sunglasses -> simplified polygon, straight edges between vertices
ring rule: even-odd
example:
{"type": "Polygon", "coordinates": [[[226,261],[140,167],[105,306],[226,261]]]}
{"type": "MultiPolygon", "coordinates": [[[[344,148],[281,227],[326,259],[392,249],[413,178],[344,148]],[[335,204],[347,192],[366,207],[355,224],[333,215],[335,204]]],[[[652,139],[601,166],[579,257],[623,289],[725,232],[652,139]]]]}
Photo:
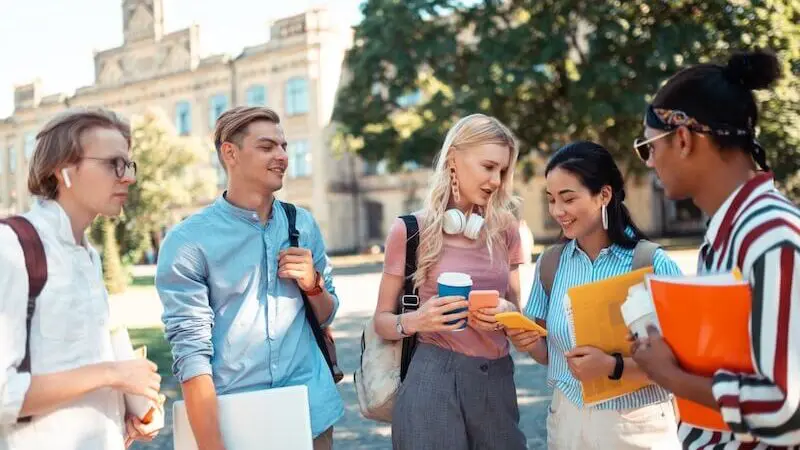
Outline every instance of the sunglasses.
{"type": "Polygon", "coordinates": [[[639,158],[644,162],[647,162],[654,150],[652,143],[675,132],[675,130],[671,130],[651,138],[647,139],[643,138],[639,138],[635,139],[633,146],[634,150],[639,158]]]}
{"type": "Polygon", "coordinates": [[[136,162],[128,160],[125,158],[118,156],[116,157],[107,158],[93,157],[83,157],[80,159],[85,159],[101,161],[106,163],[113,169],[116,176],[120,179],[126,176],[131,177],[135,177],[137,172],[137,167],[136,162]]]}

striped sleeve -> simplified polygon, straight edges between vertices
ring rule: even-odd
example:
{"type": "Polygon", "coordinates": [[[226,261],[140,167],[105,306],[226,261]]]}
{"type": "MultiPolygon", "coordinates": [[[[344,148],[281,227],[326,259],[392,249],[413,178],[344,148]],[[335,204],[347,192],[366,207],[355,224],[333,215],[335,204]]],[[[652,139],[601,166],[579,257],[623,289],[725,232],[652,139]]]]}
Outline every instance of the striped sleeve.
{"type": "Polygon", "coordinates": [[[533,284],[524,313],[527,316],[535,319],[546,320],[548,309],[548,297],[540,279],[540,264],[537,264],[536,266],[533,284]]]}
{"type": "Polygon", "coordinates": [[[777,446],[800,445],[800,248],[795,243],[784,242],[763,252],[750,264],[748,273],[753,295],[751,322],[751,341],[756,375],[739,374],[722,370],[717,372],[713,379],[713,393],[720,407],[724,419],[734,433],[750,433],[765,444],[777,446]]]}
{"type": "Polygon", "coordinates": [[[656,275],[667,276],[678,276],[683,275],[681,270],[677,263],[668,256],[667,252],[662,249],[657,249],[653,258],[653,270],[656,275]]]}

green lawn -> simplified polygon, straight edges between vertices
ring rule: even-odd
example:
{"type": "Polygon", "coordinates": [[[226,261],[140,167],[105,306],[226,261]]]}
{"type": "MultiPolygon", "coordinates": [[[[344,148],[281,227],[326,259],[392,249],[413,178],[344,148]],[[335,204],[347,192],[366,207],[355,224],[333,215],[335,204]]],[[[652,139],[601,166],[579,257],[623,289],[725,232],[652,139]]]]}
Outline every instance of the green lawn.
{"type": "Polygon", "coordinates": [[[141,277],[133,276],[130,286],[141,287],[154,287],[154,276],[139,276],[141,277]]]}
{"type": "Polygon", "coordinates": [[[172,357],[170,348],[165,338],[163,329],[159,327],[152,328],[130,329],[129,332],[134,348],[143,345],[147,345],[147,355],[149,359],[158,365],[159,374],[164,378],[172,375],[171,367],[172,363],[172,357]]]}

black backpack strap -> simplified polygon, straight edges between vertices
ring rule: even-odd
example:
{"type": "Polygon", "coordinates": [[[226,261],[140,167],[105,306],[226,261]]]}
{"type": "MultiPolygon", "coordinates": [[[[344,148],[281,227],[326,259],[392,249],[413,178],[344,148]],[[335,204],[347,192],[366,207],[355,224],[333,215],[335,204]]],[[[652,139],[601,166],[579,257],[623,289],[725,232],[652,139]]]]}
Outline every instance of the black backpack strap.
{"type": "Polygon", "coordinates": [[[546,249],[537,260],[537,264],[539,267],[539,277],[549,301],[556,274],[561,256],[566,244],[560,243],[551,246],[546,249]]]}
{"type": "Polygon", "coordinates": [[[657,250],[662,246],[658,244],[647,240],[641,239],[634,248],[632,266],[632,270],[636,270],[651,266],[654,264],[654,257],[657,250]]]}
{"type": "MultiPolygon", "coordinates": [[[[20,216],[15,216],[0,220],[0,223],[7,225],[17,236],[23,252],[28,279],[29,288],[26,315],[26,342],[24,356],[18,368],[20,372],[30,373],[31,368],[30,355],[30,336],[33,316],[35,311],[36,298],[40,295],[47,280],[47,262],[43,244],[38,233],[32,224],[26,219],[20,216]]],[[[17,422],[24,423],[31,421],[31,417],[20,417],[17,422]]]]}
{"type": "MultiPolygon", "coordinates": [[[[414,287],[413,277],[417,267],[417,250],[419,242],[419,226],[416,216],[412,214],[401,216],[406,228],[406,249],[405,260],[404,291],[398,304],[397,310],[399,314],[417,310],[420,304],[418,292],[414,287]]],[[[403,339],[402,346],[400,373],[401,383],[405,378],[414,352],[416,348],[417,341],[416,334],[403,339]]]]}
{"type": "MultiPolygon", "coordinates": [[[[307,295],[298,287],[298,289],[303,299],[306,319],[310,325],[316,341],[334,378],[336,377],[333,361],[327,347],[323,331],[319,322],[313,310],[307,295]]],[[[281,202],[287,217],[288,223],[290,247],[299,247],[299,239],[300,235],[296,227],[296,217],[297,215],[296,208],[293,204],[285,202],[281,202]]]]}

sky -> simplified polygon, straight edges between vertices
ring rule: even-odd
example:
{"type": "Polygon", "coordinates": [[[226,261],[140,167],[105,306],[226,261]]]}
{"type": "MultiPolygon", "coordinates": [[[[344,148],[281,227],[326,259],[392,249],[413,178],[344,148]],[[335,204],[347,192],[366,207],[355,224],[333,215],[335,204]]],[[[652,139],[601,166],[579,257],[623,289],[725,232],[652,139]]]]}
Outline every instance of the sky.
{"type": "MultiPolygon", "coordinates": [[[[72,94],[77,88],[92,84],[94,80],[93,52],[122,45],[122,0],[0,0],[0,119],[13,113],[13,85],[28,83],[39,77],[44,95],[62,92],[72,94]]],[[[354,25],[360,19],[359,0],[163,0],[164,34],[185,28],[195,23],[199,25],[201,54],[228,53],[235,55],[246,46],[262,43],[267,40],[270,21],[293,15],[318,4],[330,4],[341,20],[354,25]]]]}

